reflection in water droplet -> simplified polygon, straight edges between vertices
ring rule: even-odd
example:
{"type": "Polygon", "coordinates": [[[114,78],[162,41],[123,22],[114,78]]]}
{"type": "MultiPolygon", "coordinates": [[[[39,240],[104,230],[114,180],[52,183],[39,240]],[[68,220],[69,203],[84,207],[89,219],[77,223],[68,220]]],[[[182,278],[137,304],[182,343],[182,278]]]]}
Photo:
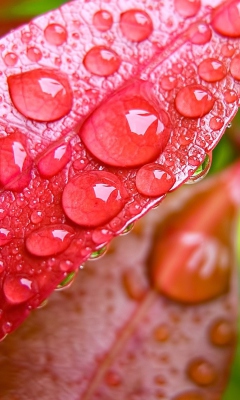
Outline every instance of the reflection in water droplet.
{"type": "Polygon", "coordinates": [[[185,117],[192,118],[198,118],[203,116],[210,112],[213,107],[215,100],[212,95],[210,91],[205,87],[201,85],[191,85],[181,88],[178,93],[175,100],[175,104],[178,112],[185,117]]]}
{"type": "Polygon", "coordinates": [[[61,291],[61,290],[69,288],[71,286],[77,275],[77,272],[75,271],[72,272],[66,275],[66,276],[62,282],[56,287],[55,291],[61,291]]]}
{"type": "Polygon", "coordinates": [[[93,24],[98,31],[104,32],[108,30],[112,27],[113,22],[113,18],[111,14],[111,13],[106,10],[100,10],[94,14],[93,19],[93,24]]]}
{"type": "Polygon", "coordinates": [[[87,70],[91,73],[95,75],[102,76],[108,76],[114,74],[119,68],[121,63],[121,59],[115,51],[105,46],[96,46],[89,50],[86,54],[83,60],[83,64],[87,70]]]}
{"type": "Polygon", "coordinates": [[[140,42],[147,39],[151,34],[153,30],[153,26],[152,21],[149,15],[145,11],[136,9],[132,9],[125,12],[121,14],[120,19],[120,28],[123,34],[128,40],[136,42],[140,42]]]}
{"type": "Polygon", "coordinates": [[[157,197],[166,194],[171,188],[175,182],[175,178],[169,170],[162,166],[158,164],[147,164],[139,169],[136,176],[136,185],[138,192],[145,196],[153,197],[157,197]]]}
{"type": "Polygon", "coordinates": [[[121,235],[125,235],[131,232],[134,227],[134,223],[130,223],[122,232],[121,235]]]}
{"type": "Polygon", "coordinates": [[[27,56],[30,61],[37,62],[41,60],[42,56],[42,54],[40,50],[36,47],[29,47],[27,50],[27,56]]]}
{"type": "Polygon", "coordinates": [[[44,33],[45,38],[48,42],[50,44],[57,46],[61,46],[67,39],[67,32],[64,26],[57,24],[53,24],[50,24],[45,28],[44,33]]]}
{"type": "Polygon", "coordinates": [[[211,24],[214,30],[219,34],[223,36],[236,38],[240,37],[240,22],[239,1],[234,1],[223,7],[217,7],[213,12],[213,16],[211,24]]]}
{"type": "Polygon", "coordinates": [[[189,364],[187,373],[188,373],[189,378],[195,383],[200,386],[207,386],[211,385],[216,381],[217,375],[215,368],[211,363],[203,359],[196,359],[189,364]]]}
{"type": "Polygon", "coordinates": [[[19,304],[24,302],[31,298],[36,292],[37,286],[36,287],[36,282],[33,280],[21,275],[9,275],[5,278],[3,286],[3,291],[6,298],[11,304],[19,304]]]}
{"type": "Polygon", "coordinates": [[[227,72],[225,65],[220,61],[216,59],[212,58],[210,58],[201,62],[198,67],[198,72],[200,77],[207,82],[216,82],[221,80],[226,76],[227,72]]]}
{"type": "Polygon", "coordinates": [[[208,153],[210,154],[206,154],[206,156],[203,162],[197,169],[187,182],[184,183],[188,184],[192,184],[197,183],[203,179],[208,173],[211,167],[212,159],[212,153],[208,153]]]}
{"type": "Polygon", "coordinates": [[[222,319],[217,321],[211,326],[210,332],[210,336],[211,342],[215,345],[220,347],[225,346],[232,344],[234,340],[236,335],[235,330],[233,324],[226,320],[222,319]]]}
{"type": "Polygon", "coordinates": [[[103,247],[91,253],[91,256],[90,254],[89,260],[93,260],[101,258],[104,254],[106,254],[108,247],[109,246],[103,246],[103,247]]]}
{"type": "Polygon", "coordinates": [[[14,53],[8,53],[3,57],[5,58],[3,58],[6,65],[7,66],[13,66],[17,63],[18,59],[18,56],[14,53]]]}
{"type": "Polygon", "coordinates": [[[160,324],[162,325],[157,326],[154,331],[154,337],[156,341],[161,342],[166,342],[169,338],[170,333],[169,330],[168,326],[164,324],[160,324]]]}
{"type": "Polygon", "coordinates": [[[198,12],[200,9],[201,5],[201,1],[199,0],[174,0],[174,5],[177,12],[182,16],[186,18],[195,16],[198,12]]]}

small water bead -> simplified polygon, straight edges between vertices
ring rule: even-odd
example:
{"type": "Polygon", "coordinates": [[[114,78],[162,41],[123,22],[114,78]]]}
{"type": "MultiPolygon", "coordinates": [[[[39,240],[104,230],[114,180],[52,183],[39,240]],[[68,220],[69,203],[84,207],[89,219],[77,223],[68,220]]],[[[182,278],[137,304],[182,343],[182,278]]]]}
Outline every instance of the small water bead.
{"type": "Polygon", "coordinates": [[[240,54],[236,56],[232,59],[230,66],[230,71],[235,80],[240,80],[240,54]]]}
{"type": "Polygon", "coordinates": [[[208,24],[204,23],[205,22],[201,22],[193,25],[189,28],[189,38],[193,44],[199,45],[203,45],[207,43],[211,40],[212,35],[212,31],[208,24]]]}
{"type": "Polygon", "coordinates": [[[136,42],[140,42],[149,38],[153,30],[153,26],[152,21],[149,15],[145,11],[136,9],[132,9],[125,12],[120,15],[120,28],[123,34],[128,40],[136,42]]]}
{"type": "Polygon", "coordinates": [[[59,225],[54,225],[44,226],[30,233],[27,237],[25,243],[27,249],[32,255],[39,256],[48,256],[58,254],[66,250],[70,244],[73,238],[75,232],[70,226],[63,224],[59,225]]]}
{"type": "Polygon", "coordinates": [[[83,64],[87,70],[91,73],[95,75],[104,77],[109,76],[115,73],[119,68],[121,63],[121,59],[117,53],[109,47],[103,46],[95,46],[87,52],[83,60],[83,64]]]}
{"type": "Polygon", "coordinates": [[[234,55],[235,49],[232,45],[228,44],[224,44],[222,47],[221,52],[224,57],[232,57],[233,53],[234,55]]]}
{"type": "Polygon", "coordinates": [[[157,158],[167,145],[170,135],[170,121],[167,114],[158,105],[155,109],[155,99],[150,98],[152,91],[152,86],[143,81],[137,81],[132,84],[119,91],[114,94],[95,110],[87,119],[79,131],[79,135],[89,151],[98,159],[107,164],[122,167],[130,167],[142,165],[157,158]]]}
{"type": "Polygon", "coordinates": [[[97,30],[98,30],[101,32],[105,32],[109,30],[112,26],[113,22],[113,18],[111,13],[106,10],[100,10],[94,14],[93,19],[93,24],[97,30]]]}
{"type": "Polygon", "coordinates": [[[157,326],[154,331],[154,339],[159,342],[166,342],[169,338],[170,332],[168,326],[164,324],[160,324],[162,325],[157,326]]]}
{"type": "Polygon", "coordinates": [[[9,321],[7,321],[2,324],[2,329],[5,334],[4,338],[1,339],[1,340],[5,338],[7,334],[11,332],[12,330],[12,323],[9,321]]]}
{"type": "Polygon", "coordinates": [[[199,11],[201,7],[201,1],[199,0],[174,0],[174,5],[177,12],[182,16],[186,18],[195,16],[199,11]]]}
{"type": "Polygon", "coordinates": [[[10,96],[13,103],[17,110],[26,117],[34,120],[48,122],[57,120],[63,117],[71,111],[73,99],[73,95],[67,76],[63,73],[59,71],[50,69],[36,69],[29,71],[14,75],[8,76],[8,83],[10,96]]]}
{"type": "Polygon", "coordinates": [[[201,85],[190,85],[182,88],[178,92],[175,100],[175,104],[178,112],[185,117],[192,118],[198,118],[203,116],[210,112],[213,107],[215,100],[211,93],[208,89],[201,85]]]}
{"type": "Polygon", "coordinates": [[[193,184],[197,183],[203,179],[208,173],[211,167],[212,161],[212,153],[207,153],[203,162],[197,169],[189,179],[186,183],[187,184],[193,184]]]}
{"type": "Polygon", "coordinates": [[[108,371],[105,376],[105,382],[108,386],[113,387],[119,386],[122,382],[121,376],[115,371],[108,371]]]}
{"type": "Polygon", "coordinates": [[[18,60],[18,56],[14,53],[10,52],[5,55],[3,59],[4,59],[4,64],[5,62],[6,66],[10,66],[10,67],[15,65],[16,64],[18,60]]]}
{"type": "Polygon", "coordinates": [[[231,345],[234,341],[236,336],[236,333],[234,327],[232,323],[224,319],[221,319],[217,321],[211,326],[210,333],[210,339],[213,344],[217,346],[222,347],[231,345]]]}
{"type": "Polygon", "coordinates": [[[107,242],[111,239],[113,235],[112,232],[106,229],[95,229],[92,234],[92,240],[97,244],[101,244],[107,242]]]}
{"type": "Polygon", "coordinates": [[[134,227],[134,223],[131,223],[122,231],[121,235],[125,235],[131,232],[132,231],[134,227]]]}
{"type": "Polygon", "coordinates": [[[33,224],[37,224],[41,222],[43,219],[43,212],[41,211],[34,210],[36,211],[33,211],[30,217],[31,221],[33,224]]]}
{"type": "Polygon", "coordinates": [[[224,124],[224,120],[223,122],[222,118],[218,117],[215,116],[210,119],[210,123],[209,124],[210,128],[214,131],[216,131],[222,128],[224,124]]]}
{"type": "Polygon", "coordinates": [[[28,185],[31,178],[31,170],[32,162],[30,158],[27,153],[25,146],[25,138],[22,134],[18,133],[14,133],[8,136],[0,138],[0,185],[5,188],[10,190],[17,191],[21,191],[28,185]]]}
{"type": "Polygon", "coordinates": [[[207,82],[216,82],[221,80],[226,77],[227,73],[227,71],[225,65],[220,61],[214,58],[210,58],[203,61],[202,61],[198,67],[198,72],[200,77],[207,82]]]}
{"type": "Polygon", "coordinates": [[[176,87],[177,81],[176,77],[170,76],[165,76],[161,78],[160,83],[161,86],[163,90],[168,90],[168,91],[172,90],[176,87]]]}
{"type": "Polygon", "coordinates": [[[24,302],[30,299],[37,291],[37,285],[35,281],[23,275],[8,275],[5,279],[3,285],[3,291],[6,298],[11,304],[19,304],[24,302]]]}
{"type": "Polygon", "coordinates": [[[21,39],[23,43],[29,43],[32,38],[32,36],[31,32],[22,32],[21,35],[21,39]]]}
{"type": "Polygon", "coordinates": [[[27,56],[29,60],[37,63],[37,62],[41,60],[42,56],[42,52],[36,47],[29,47],[27,50],[27,56]]]}
{"type": "Polygon", "coordinates": [[[103,247],[91,253],[90,258],[89,256],[89,260],[93,260],[101,258],[105,253],[106,255],[107,249],[108,251],[108,246],[103,246],[103,247]]]}
{"type": "Polygon", "coordinates": [[[69,260],[64,260],[60,262],[60,269],[65,272],[73,270],[74,264],[69,260]]]}
{"type": "Polygon", "coordinates": [[[225,101],[229,104],[231,104],[237,101],[238,100],[238,96],[236,92],[233,90],[228,90],[223,93],[225,101]]]}
{"type": "Polygon", "coordinates": [[[173,398],[175,399],[172,400],[206,400],[206,397],[203,395],[195,391],[189,391],[180,394],[173,398]]]}
{"type": "Polygon", "coordinates": [[[175,183],[175,178],[169,170],[162,166],[157,164],[147,164],[139,169],[136,176],[136,185],[138,192],[145,196],[151,197],[155,197],[163,195],[167,193],[175,183]]]}
{"type": "Polygon", "coordinates": [[[222,7],[217,7],[213,12],[213,17],[211,23],[214,30],[219,34],[227,37],[231,37],[236,38],[240,37],[240,20],[239,3],[238,1],[234,1],[222,7]]]}
{"type": "Polygon", "coordinates": [[[2,228],[0,228],[0,246],[4,246],[10,242],[11,242],[12,238],[12,234],[11,233],[8,229],[2,228]]]}
{"type": "Polygon", "coordinates": [[[77,275],[77,272],[75,271],[72,272],[66,275],[66,276],[60,284],[58,285],[57,286],[55,290],[57,291],[61,291],[61,290],[69,288],[71,286],[77,275]]]}
{"type": "Polygon", "coordinates": [[[45,28],[44,33],[45,38],[49,44],[57,46],[61,46],[62,44],[66,42],[67,38],[67,32],[64,26],[61,26],[63,25],[52,23],[54,24],[50,24],[45,28]]]}
{"type": "Polygon", "coordinates": [[[187,373],[188,373],[189,378],[195,383],[200,386],[207,386],[211,385],[216,381],[217,375],[215,368],[211,363],[203,359],[196,359],[189,364],[187,373]]]}
{"type": "Polygon", "coordinates": [[[90,172],[84,172],[75,176],[75,177],[68,182],[63,191],[62,202],[63,207],[66,214],[72,221],[82,226],[96,227],[109,221],[120,212],[124,205],[126,196],[125,191],[119,179],[114,174],[103,171],[94,171],[90,172]]]}
{"type": "Polygon", "coordinates": [[[72,153],[71,147],[70,143],[64,143],[59,145],[55,144],[51,146],[45,151],[43,155],[41,155],[37,165],[40,175],[46,178],[50,178],[58,174],[66,165],[70,161],[72,153]]]}

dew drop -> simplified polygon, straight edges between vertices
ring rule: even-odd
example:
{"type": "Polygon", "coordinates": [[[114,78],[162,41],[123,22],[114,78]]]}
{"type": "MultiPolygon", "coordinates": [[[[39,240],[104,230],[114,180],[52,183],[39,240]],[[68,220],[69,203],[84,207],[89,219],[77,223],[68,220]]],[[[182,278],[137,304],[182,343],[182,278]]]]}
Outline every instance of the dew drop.
{"type": "Polygon", "coordinates": [[[29,60],[37,63],[37,62],[41,60],[42,56],[42,54],[40,50],[36,47],[29,47],[27,50],[27,56],[29,60]]]}
{"type": "Polygon", "coordinates": [[[26,151],[25,146],[25,139],[23,135],[14,133],[9,136],[4,137],[0,139],[0,185],[6,189],[17,191],[21,191],[29,184],[31,177],[31,170],[32,162],[26,151]]]}
{"type": "Polygon", "coordinates": [[[52,23],[54,24],[50,24],[45,28],[44,33],[45,38],[49,44],[57,46],[61,46],[62,44],[66,42],[67,38],[67,32],[64,26],[61,26],[63,25],[52,23]]]}
{"type": "Polygon", "coordinates": [[[176,87],[177,81],[176,77],[169,76],[165,76],[161,78],[160,84],[163,90],[168,90],[168,91],[172,90],[176,87]]]}
{"type": "Polygon", "coordinates": [[[119,374],[115,371],[108,371],[105,376],[105,381],[108,386],[112,387],[119,386],[122,382],[122,380],[119,374]]]}
{"type": "Polygon", "coordinates": [[[17,63],[18,59],[18,57],[15,53],[9,52],[11,53],[7,53],[4,57],[4,61],[6,66],[13,66],[17,63]]]}
{"type": "Polygon", "coordinates": [[[83,60],[83,63],[86,69],[91,73],[98,76],[103,76],[105,77],[114,74],[119,68],[121,63],[121,59],[115,51],[105,46],[96,46],[89,50],[86,54],[83,60]]]}
{"type": "Polygon", "coordinates": [[[156,164],[147,164],[139,169],[136,176],[136,185],[138,192],[145,196],[151,197],[155,197],[163,195],[167,193],[171,188],[175,182],[175,177],[164,167],[160,165],[156,164]]]}
{"type": "Polygon", "coordinates": [[[60,262],[60,269],[65,272],[67,272],[73,269],[74,265],[70,260],[64,260],[60,262]]]}
{"type": "Polygon", "coordinates": [[[224,57],[232,57],[233,53],[234,55],[235,50],[233,46],[229,44],[226,44],[222,46],[222,48],[221,52],[224,57]]]}
{"type": "Polygon", "coordinates": [[[99,249],[91,253],[91,256],[90,254],[89,260],[93,260],[101,258],[104,254],[106,254],[108,247],[109,246],[104,246],[99,249]]]}
{"type": "Polygon", "coordinates": [[[101,244],[110,241],[110,240],[112,237],[112,233],[106,229],[95,229],[92,234],[92,240],[97,244],[101,244]]]}
{"type": "Polygon", "coordinates": [[[36,308],[39,309],[44,308],[48,303],[48,299],[45,299],[45,300],[41,302],[39,306],[36,308]]]}
{"type": "Polygon", "coordinates": [[[162,325],[157,326],[154,331],[154,339],[159,342],[166,342],[169,338],[170,333],[169,330],[168,326],[164,324],[160,324],[162,325]]]}
{"type": "Polygon", "coordinates": [[[191,380],[195,383],[200,386],[207,386],[211,385],[216,381],[217,375],[217,374],[213,365],[207,361],[203,359],[197,359],[193,361],[192,361],[188,367],[188,375],[191,380]]]}
{"type": "Polygon", "coordinates": [[[124,235],[128,234],[129,233],[133,230],[134,226],[134,223],[129,223],[131,224],[127,225],[127,227],[122,231],[121,236],[124,235]]]}
{"type": "Polygon", "coordinates": [[[100,10],[94,14],[93,19],[93,24],[97,30],[98,30],[101,32],[105,32],[109,30],[112,26],[113,22],[113,18],[111,14],[111,13],[106,10],[100,10]]]}
{"type": "Polygon", "coordinates": [[[224,120],[223,122],[222,118],[218,117],[215,116],[210,119],[210,123],[209,124],[210,128],[214,131],[216,131],[222,128],[224,124],[224,120]]]}
{"type": "Polygon", "coordinates": [[[26,242],[25,242],[27,250],[33,255],[38,256],[48,256],[58,254],[66,250],[70,244],[73,238],[74,234],[74,230],[70,226],[62,224],[63,225],[54,225],[44,226],[30,233],[26,239],[26,242]]]}
{"type": "Polygon", "coordinates": [[[36,294],[37,288],[36,282],[22,275],[8,275],[5,279],[3,284],[3,288],[4,294],[7,300],[12,304],[17,304],[22,303],[28,300],[35,294],[36,294]]]}
{"type": "Polygon", "coordinates": [[[170,136],[170,123],[167,113],[157,106],[155,109],[152,99],[148,99],[151,94],[151,86],[147,83],[142,81],[138,81],[133,84],[115,93],[92,113],[82,126],[79,132],[79,135],[89,151],[98,159],[107,164],[122,167],[132,167],[142,165],[157,158],[166,146],[170,136]]]}
{"type": "Polygon", "coordinates": [[[37,165],[40,175],[46,178],[50,178],[58,174],[66,165],[70,161],[72,153],[70,144],[65,143],[58,145],[55,144],[51,146],[41,155],[39,161],[38,159],[37,165]]]}
{"type": "Polygon", "coordinates": [[[211,93],[208,89],[201,85],[191,85],[181,88],[177,95],[175,100],[175,104],[178,112],[185,117],[192,118],[199,118],[205,115],[210,112],[213,107],[215,100],[211,93]]]}
{"type": "Polygon", "coordinates": [[[33,224],[37,224],[41,222],[43,219],[43,213],[40,211],[34,210],[36,211],[33,211],[30,217],[31,221],[33,224]]]}
{"type": "Polygon", "coordinates": [[[174,0],[174,5],[177,12],[182,16],[186,18],[195,16],[199,11],[201,6],[201,1],[199,0],[174,0]]]}
{"type": "Polygon", "coordinates": [[[8,76],[8,83],[11,100],[18,111],[26,117],[34,120],[48,122],[57,120],[63,117],[71,111],[73,98],[73,94],[66,75],[58,71],[47,69],[37,69],[15,75],[8,76]]]}
{"type": "Polygon", "coordinates": [[[146,294],[148,288],[147,287],[146,283],[143,279],[143,278],[139,273],[134,270],[129,269],[123,273],[122,279],[123,287],[128,297],[133,300],[137,301],[141,301],[144,297],[146,294]]]}
{"type": "Polygon", "coordinates": [[[235,339],[236,334],[234,329],[233,324],[226,320],[222,319],[217,321],[211,326],[210,333],[210,338],[212,343],[217,346],[222,347],[227,346],[233,343],[235,339]]]}
{"type": "Polygon", "coordinates": [[[206,154],[205,158],[203,162],[197,169],[189,179],[186,183],[187,184],[192,184],[197,183],[203,179],[208,173],[211,167],[212,161],[212,153],[208,153],[210,154],[206,154]]]}
{"type": "Polygon", "coordinates": [[[194,391],[189,391],[180,394],[173,398],[175,399],[172,400],[206,400],[206,398],[201,395],[201,394],[194,391]]]}
{"type": "Polygon", "coordinates": [[[222,94],[224,94],[224,98],[227,103],[230,104],[231,104],[237,101],[238,100],[238,96],[236,92],[233,90],[227,90],[222,94]]]}
{"type": "MultiPolygon", "coordinates": [[[[5,270],[5,266],[2,260],[0,260],[0,274],[5,270]]],[[[0,311],[0,320],[1,318],[1,309],[0,311]]]]}
{"type": "Polygon", "coordinates": [[[103,171],[94,171],[90,172],[84,172],[73,177],[64,188],[62,199],[62,204],[65,212],[72,221],[82,226],[96,227],[109,221],[120,212],[124,205],[125,192],[119,179],[114,174],[103,171]]]}
{"type": "Polygon", "coordinates": [[[12,331],[12,323],[9,321],[5,322],[2,324],[2,329],[5,335],[4,337],[9,333],[12,331]]]}
{"type": "Polygon", "coordinates": [[[230,71],[235,80],[240,80],[240,54],[236,56],[232,59],[230,66],[230,71]]]}
{"type": "Polygon", "coordinates": [[[55,290],[58,291],[62,291],[60,290],[66,289],[70,287],[74,281],[77,275],[77,272],[75,271],[72,272],[66,275],[66,276],[62,282],[58,285],[57,286],[55,290]]]}
{"type": "Polygon", "coordinates": [[[201,22],[191,26],[189,30],[189,37],[192,43],[198,45],[203,45],[207,43],[211,40],[212,35],[212,31],[209,26],[209,25],[203,22],[201,22]]]}
{"type": "Polygon", "coordinates": [[[227,37],[231,37],[236,38],[240,37],[240,19],[239,2],[235,1],[217,8],[213,12],[213,16],[211,24],[214,30],[219,34],[227,37]]]}
{"type": "Polygon", "coordinates": [[[120,28],[123,34],[128,40],[136,42],[140,42],[147,39],[151,34],[153,30],[153,26],[152,21],[149,15],[145,11],[136,9],[132,9],[125,12],[121,14],[120,19],[120,28]]]}
{"type": "Polygon", "coordinates": [[[199,66],[198,67],[198,72],[200,77],[207,82],[216,82],[221,80],[226,77],[227,72],[226,68],[222,62],[218,60],[213,58],[209,58],[201,62],[199,66]]]}
{"type": "Polygon", "coordinates": [[[12,239],[12,235],[10,231],[9,230],[4,228],[0,228],[0,246],[4,246],[9,243],[12,239]]]}

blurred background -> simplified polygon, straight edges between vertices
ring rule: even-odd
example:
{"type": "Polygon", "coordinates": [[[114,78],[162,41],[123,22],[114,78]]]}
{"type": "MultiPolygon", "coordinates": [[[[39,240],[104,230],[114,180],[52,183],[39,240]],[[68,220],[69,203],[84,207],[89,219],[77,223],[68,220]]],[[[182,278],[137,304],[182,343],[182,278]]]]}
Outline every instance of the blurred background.
{"type": "MultiPolygon", "coordinates": [[[[57,7],[66,2],[61,0],[42,0],[38,2],[34,2],[31,0],[7,0],[0,0],[0,36],[4,36],[8,31],[26,22],[27,22],[35,16],[57,7]]],[[[240,113],[238,113],[231,125],[228,128],[224,136],[213,153],[213,160],[210,174],[215,174],[230,164],[236,159],[240,157],[240,113]]],[[[240,341],[238,338],[238,344],[235,359],[232,367],[232,371],[228,387],[223,397],[223,400],[235,400],[240,399],[240,341]]],[[[237,227],[237,252],[239,271],[240,273],[240,218],[238,218],[237,227]]],[[[240,317],[238,323],[238,336],[240,339],[240,317]]]]}

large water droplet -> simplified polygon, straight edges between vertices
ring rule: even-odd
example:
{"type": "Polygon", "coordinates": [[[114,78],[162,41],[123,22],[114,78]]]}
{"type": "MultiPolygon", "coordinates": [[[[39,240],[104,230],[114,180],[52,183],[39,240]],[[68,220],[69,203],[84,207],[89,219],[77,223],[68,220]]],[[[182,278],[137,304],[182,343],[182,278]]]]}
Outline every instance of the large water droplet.
{"type": "Polygon", "coordinates": [[[0,185],[6,189],[16,191],[21,191],[29,184],[31,177],[31,173],[30,169],[32,164],[32,162],[26,151],[25,146],[25,139],[23,135],[16,133],[14,133],[9,136],[1,138],[0,141],[0,185]]]}
{"type": "Polygon", "coordinates": [[[236,335],[233,324],[228,321],[224,319],[222,319],[215,322],[214,323],[211,327],[210,332],[210,336],[211,342],[215,345],[220,347],[225,346],[227,346],[233,343],[235,339],[236,335]]]}
{"type": "Polygon", "coordinates": [[[12,235],[10,231],[9,230],[4,228],[0,228],[0,246],[4,246],[9,243],[12,239],[12,235]]]}
{"type": "Polygon", "coordinates": [[[119,179],[114,174],[103,171],[96,171],[94,172],[87,172],[77,175],[72,179],[68,183],[65,187],[62,198],[62,204],[65,212],[72,221],[82,226],[96,227],[107,222],[120,212],[124,205],[125,192],[119,179]]]}
{"type": "Polygon", "coordinates": [[[8,81],[9,90],[12,102],[19,112],[26,117],[34,120],[47,122],[54,121],[63,117],[70,112],[72,106],[73,96],[71,88],[69,84],[67,76],[61,72],[49,69],[36,69],[31,71],[9,76],[8,81]]]}
{"type": "Polygon", "coordinates": [[[91,73],[100,76],[107,76],[111,75],[116,72],[119,68],[121,63],[121,59],[115,51],[105,46],[96,46],[89,50],[86,54],[83,60],[83,63],[86,69],[91,73]]]}
{"type": "Polygon", "coordinates": [[[223,4],[222,7],[218,7],[213,13],[213,17],[211,23],[213,28],[218,34],[229,37],[233,37],[235,38],[240,37],[240,12],[239,1],[234,1],[228,4],[223,4]]]}
{"type": "Polygon", "coordinates": [[[94,14],[93,19],[93,24],[97,30],[101,31],[99,32],[104,32],[108,30],[112,27],[113,22],[113,18],[111,14],[111,13],[106,10],[100,10],[94,14]]]}
{"type": "Polygon", "coordinates": [[[160,165],[156,164],[148,164],[139,169],[136,176],[136,186],[138,191],[145,196],[154,197],[160,196],[165,194],[168,192],[175,182],[175,177],[164,167],[160,165]]]}
{"type": "Polygon", "coordinates": [[[208,82],[216,82],[221,80],[226,76],[227,72],[226,68],[222,62],[217,60],[218,59],[210,58],[201,62],[199,66],[198,67],[198,72],[200,77],[204,80],[208,82]]]}
{"type": "Polygon", "coordinates": [[[213,107],[215,100],[211,93],[208,89],[201,85],[191,85],[184,87],[178,92],[175,100],[175,104],[178,112],[185,117],[192,118],[198,118],[203,116],[210,112],[213,107]]]}
{"type": "Polygon", "coordinates": [[[10,275],[5,278],[4,282],[3,287],[4,294],[8,301],[13,304],[18,304],[26,301],[32,297],[36,292],[37,291],[37,287],[36,282],[31,279],[31,280],[27,277],[19,275],[15,275],[15,276],[10,275]]]}
{"type": "Polygon", "coordinates": [[[231,62],[230,67],[230,71],[235,80],[240,80],[240,55],[238,55],[234,57],[231,62]]]}
{"type": "Polygon", "coordinates": [[[150,98],[151,94],[151,87],[146,82],[138,81],[133,84],[115,93],[91,114],[80,129],[79,134],[84,143],[90,152],[97,158],[103,162],[115,166],[130,167],[142,165],[157,158],[164,149],[170,137],[170,123],[167,114],[157,104],[155,108],[154,100],[150,98]]]}
{"type": "Polygon", "coordinates": [[[123,236],[121,235],[125,235],[129,233],[133,230],[134,226],[134,223],[131,223],[127,225],[125,229],[124,229],[120,235],[123,236]]]}
{"type": "Polygon", "coordinates": [[[206,400],[206,398],[201,394],[197,392],[193,391],[189,391],[180,394],[173,398],[175,399],[172,400],[206,400]]]}
{"type": "Polygon", "coordinates": [[[12,53],[8,53],[3,57],[5,58],[3,58],[6,65],[7,66],[13,66],[17,63],[18,59],[18,56],[16,54],[11,52],[12,53]]]}
{"type": "Polygon", "coordinates": [[[193,361],[189,364],[188,370],[188,374],[191,380],[195,383],[200,386],[207,386],[212,385],[215,381],[217,377],[217,374],[214,366],[209,362],[203,359],[197,359],[193,361]]]}
{"type": "Polygon", "coordinates": [[[55,290],[58,291],[62,291],[60,290],[66,289],[70,287],[74,281],[77,275],[77,272],[75,271],[72,272],[66,275],[66,276],[62,282],[58,285],[57,286],[55,290]]]}
{"type": "Polygon", "coordinates": [[[50,44],[57,46],[61,46],[67,39],[67,32],[64,26],[61,26],[63,25],[52,23],[54,24],[50,24],[45,28],[44,33],[45,38],[48,42],[50,44]]]}
{"type": "Polygon", "coordinates": [[[64,168],[66,164],[70,161],[72,152],[71,149],[71,145],[66,143],[64,143],[59,145],[55,144],[51,146],[45,151],[43,155],[41,155],[39,160],[37,163],[37,165],[39,172],[43,177],[50,178],[57,174],[64,168]]]}
{"type": "Polygon", "coordinates": [[[193,44],[199,45],[203,45],[207,43],[211,40],[212,35],[212,31],[209,26],[209,25],[203,22],[200,22],[193,25],[189,28],[189,38],[193,44]]]}
{"type": "Polygon", "coordinates": [[[174,5],[177,12],[182,16],[186,18],[195,16],[198,12],[200,9],[201,5],[201,1],[199,0],[174,0],[174,5]]]}
{"type": "Polygon", "coordinates": [[[30,61],[37,62],[41,60],[42,56],[42,54],[40,50],[36,47],[29,47],[27,50],[27,56],[30,61]]]}
{"type": "Polygon", "coordinates": [[[224,97],[225,101],[229,104],[231,104],[238,100],[238,96],[236,92],[233,90],[227,90],[223,93],[224,95],[224,97]]]}
{"type": "Polygon", "coordinates": [[[32,254],[36,256],[48,256],[58,254],[66,250],[70,244],[73,238],[74,234],[74,230],[70,226],[62,224],[63,225],[54,225],[44,226],[30,233],[26,239],[25,243],[28,251],[32,254]]]}
{"type": "Polygon", "coordinates": [[[153,30],[153,26],[152,21],[149,15],[145,11],[136,9],[132,9],[125,12],[121,14],[120,19],[120,28],[124,36],[131,41],[140,42],[147,39],[151,34],[153,30]]]}
{"type": "Polygon", "coordinates": [[[212,159],[212,153],[208,153],[210,154],[206,154],[204,161],[202,163],[193,174],[186,183],[187,184],[193,184],[198,182],[202,180],[208,173],[211,167],[212,159]]]}

